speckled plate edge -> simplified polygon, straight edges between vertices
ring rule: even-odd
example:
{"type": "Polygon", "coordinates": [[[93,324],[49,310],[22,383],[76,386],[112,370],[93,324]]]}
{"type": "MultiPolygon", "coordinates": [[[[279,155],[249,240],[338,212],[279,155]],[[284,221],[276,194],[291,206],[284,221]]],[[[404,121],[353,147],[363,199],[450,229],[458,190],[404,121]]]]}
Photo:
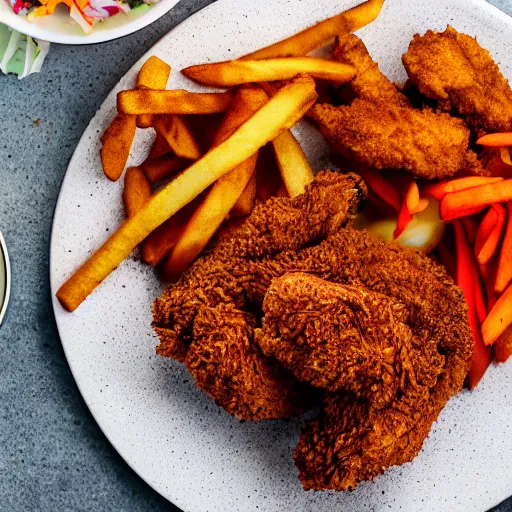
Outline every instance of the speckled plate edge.
{"type": "Polygon", "coordinates": [[[10,262],[6,244],[2,234],[0,231],[0,263],[1,267],[0,271],[4,273],[4,288],[0,297],[0,326],[1,326],[6,314],[10,296],[11,284],[11,273],[10,262]]]}
{"type": "MultiPolygon", "coordinates": [[[[165,497],[185,510],[192,512],[193,509],[188,507],[186,503],[181,500],[174,498],[157,486],[146,475],[139,471],[138,467],[130,459],[124,455],[122,447],[115,439],[111,437],[107,427],[100,419],[95,406],[89,401],[86,390],[82,388],[80,381],[76,378],[74,366],[69,356],[69,346],[63,343],[65,353],[76,381],[79,389],[85,401],[103,432],[119,453],[136,473],[151,486],[165,497]]],[[[468,4],[472,4],[476,9],[485,10],[492,14],[495,18],[499,18],[508,24],[512,27],[511,21],[509,17],[494,7],[488,4],[483,0],[468,0],[468,4]]],[[[52,290],[52,301],[56,317],[59,334],[61,334],[61,329],[59,321],[59,317],[62,313],[60,305],[55,298],[55,294],[57,285],[52,278],[51,288],[52,290]]],[[[498,503],[508,496],[508,494],[496,498],[489,503],[489,507],[498,503]]],[[[153,52],[150,49],[147,54],[139,60],[135,67],[143,62],[153,52]]],[[[54,233],[55,217],[54,219],[50,247],[53,247],[54,241],[54,233]]],[[[70,176],[66,175],[61,186],[61,191],[66,184],[69,177],[70,176]]],[[[57,212],[63,195],[59,194],[56,210],[57,212]]],[[[80,146],[84,141],[86,134],[85,131],[77,146],[80,146]]],[[[76,152],[70,162],[69,167],[72,167],[75,162],[76,152]]],[[[50,258],[50,268],[55,269],[53,258],[50,258]]],[[[172,37],[172,31],[161,39],[172,37]]],[[[202,11],[209,10],[217,4],[213,4],[202,11]]],[[[118,83],[117,90],[120,86],[118,83]]]]}

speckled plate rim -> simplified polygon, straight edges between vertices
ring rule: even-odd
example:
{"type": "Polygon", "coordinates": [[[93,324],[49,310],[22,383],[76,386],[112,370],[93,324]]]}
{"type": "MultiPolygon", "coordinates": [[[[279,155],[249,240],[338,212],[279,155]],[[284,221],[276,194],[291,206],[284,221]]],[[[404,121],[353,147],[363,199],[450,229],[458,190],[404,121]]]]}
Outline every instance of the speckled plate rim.
{"type": "Polygon", "coordinates": [[[0,328],[1,326],[6,314],[10,297],[11,285],[11,272],[9,256],[6,245],[5,240],[1,232],[0,233],[0,239],[1,265],[0,272],[3,272],[5,277],[4,290],[2,296],[0,296],[0,328]]]}
{"type": "MultiPolygon", "coordinates": [[[[125,455],[122,445],[110,433],[107,425],[104,424],[99,413],[94,405],[90,401],[85,390],[82,386],[80,381],[76,376],[76,370],[69,356],[69,345],[62,343],[64,352],[80,393],[100,428],[108,440],[125,461],[138,476],[165,498],[185,512],[194,512],[194,509],[190,507],[188,502],[168,494],[161,488],[154,484],[152,480],[139,470],[137,466],[130,458],[125,455]]],[[[509,24],[512,31],[512,22],[511,18],[501,11],[484,0],[466,0],[468,4],[472,5],[475,9],[486,10],[494,16],[509,24]]],[[[51,282],[52,304],[59,334],[62,340],[61,328],[58,318],[57,309],[62,310],[61,306],[55,296],[58,287],[51,282]]],[[[55,221],[55,216],[54,216],[51,233],[50,244],[50,279],[52,282],[51,275],[51,269],[55,268],[51,249],[54,245],[55,221]]],[[[67,172],[61,184],[54,214],[58,211],[62,198],[62,190],[70,179],[67,172]]],[[[219,0],[198,11],[202,13],[218,7],[223,1],[219,0]]],[[[509,496],[507,494],[496,498],[488,507],[494,507],[509,496]]],[[[151,48],[134,66],[143,62],[152,54],[151,48]]],[[[180,25],[193,23],[193,19],[196,13],[193,13],[190,17],[183,21],[180,25]]],[[[68,165],[68,169],[73,166],[77,156],[75,151],[68,165]]],[[[172,36],[175,27],[159,41],[156,45],[161,41],[172,36]]],[[[77,145],[77,147],[83,143],[86,137],[85,131],[77,145]]],[[[360,2],[354,2],[355,5],[360,2]]],[[[271,44],[270,40],[267,44],[271,44]]]]}

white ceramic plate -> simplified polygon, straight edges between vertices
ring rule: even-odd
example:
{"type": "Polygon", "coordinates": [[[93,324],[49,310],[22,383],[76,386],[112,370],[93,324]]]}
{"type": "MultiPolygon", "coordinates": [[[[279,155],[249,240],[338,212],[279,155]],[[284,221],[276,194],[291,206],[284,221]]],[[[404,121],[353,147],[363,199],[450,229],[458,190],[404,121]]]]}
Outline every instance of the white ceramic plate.
{"type": "MultiPolygon", "coordinates": [[[[300,421],[240,422],[229,416],[194,386],[193,380],[180,364],[154,355],[157,341],[151,331],[151,302],[162,291],[155,274],[132,257],[121,265],[73,315],[65,312],[54,298],[55,315],[66,355],[83,397],[106,436],[135,471],[155,489],[187,512],[282,511],[317,512],[379,510],[485,510],[512,494],[512,364],[491,367],[475,392],[464,392],[452,399],[440,416],[418,457],[411,463],[394,468],[351,493],[302,491],[291,455],[298,440],[300,421]]],[[[149,55],[156,55],[173,65],[172,87],[193,87],[178,71],[194,63],[233,58],[279,39],[355,3],[349,0],[220,0],[186,21],[165,37],[121,80],[85,131],[65,177],[55,215],[51,248],[51,284],[54,293],[67,277],[123,220],[121,201],[122,181],[110,184],[102,174],[99,157],[99,136],[114,116],[116,91],[133,86],[138,69],[149,55]]],[[[406,77],[400,61],[414,33],[431,29],[444,29],[448,22],[462,32],[478,35],[483,46],[488,47],[510,80],[512,76],[510,49],[512,22],[504,15],[478,0],[388,0],[379,20],[359,33],[390,78],[401,81],[406,77]]],[[[314,132],[302,126],[295,130],[317,169],[327,161],[325,146],[314,132]]],[[[136,138],[130,164],[143,161],[151,136],[146,134],[136,138]]]]}
{"type": "Polygon", "coordinates": [[[11,276],[10,263],[6,245],[3,237],[0,231],[0,327],[6,314],[10,296],[11,276]]]}
{"type": "Polygon", "coordinates": [[[78,24],[71,19],[65,6],[59,6],[55,14],[37,19],[35,22],[29,22],[25,17],[14,14],[7,0],[0,0],[0,21],[15,30],[38,39],[55,43],[75,45],[80,44],[90,44],[108,41],[136,32],[157,20],[173,8],[180,0],[161,0],[153,6],[135,9],[128,14],[120,13],[95,25],[94,31],[90,34],[85,34],[78,24]]]}

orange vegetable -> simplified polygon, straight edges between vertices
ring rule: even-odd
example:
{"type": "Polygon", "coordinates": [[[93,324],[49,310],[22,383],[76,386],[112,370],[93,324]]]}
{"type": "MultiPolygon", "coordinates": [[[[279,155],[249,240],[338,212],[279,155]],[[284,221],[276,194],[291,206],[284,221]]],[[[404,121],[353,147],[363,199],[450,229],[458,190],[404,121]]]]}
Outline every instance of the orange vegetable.
{"type": "Polygon", "coordinates": [[[448,194],[442,199],[440,211],[443,220],[452,220],[461,217],[471,215],[494,203],[500,203],[507,202],[512,200],[512,179],[509,179],[477,187],[448,194]]]}
{"type": "Polygon", "coordinates": [[[479,265],[480,275],[482,279],[485,286],[486,291],[486,295],[487,313],[489,313],[493,307],[497,300],[497,295],[494,289],[495,285],[497,269],[497,262],[496,258],[492,258],[490,261],[483,265],[479,265]]]}
{"type": "Polygon", "coordinates": [[[420,199],[419,189],[415,180],[411,179],[409,183],[406,191],[404,200],[406,204],[407,209],[412,215],[416,211],[419,205],[420,199]]]}
{"type": "Polygon", "coordinates": [[[482,333],[485,344],[490,345],[494,343],[512,323],[512,286],[509,286],[497,301],[482,325],[482,333]]]}
{"type": "Polygon", "coordinates": [[[447,194],[476,187],[487,184],[502,181],[503,178],[499,177],[489,177],[472,176],[444,181],[425,185],[422,189],[422,194],[432,196],[440,201],[447,194]]]}
{"type": "Polygon", "coordinates": [[[418,202],[418,204],[416,208],[410,211],[411,214],[421,213],[423,211],[429,206],[429,199],[427,198],[420,198],[418,202]]]}
{"type": "Polygon", "coordinates": [[[475,242],[478,229],[478,225],[474,218],[468,217],[464,217],[460,219],[464,228],[468,242],[473,245],[475,242]]]}
{"type": "Polygon", "coordinates": [[[378,196],[394,209],[394,210],[399,211],[401,210],[401,200],[398,192],[392,184],[383,176],[381,172],[375,169],[367,168],[363,168],[356,170],[363,178],[370,189],[378,196]]]}
{"type": "Polygon", "coordinates": [[[464,230],[460,222],[454,222],[457,259],[456,282],[461,288],[468,306],[468,318],[471,329],[473,333],[474,343],[472,364],[468,374],[469,384],[470,389],[474,389],[484,374],[491,361],[491,350],[484,345],[479,327],[476,308],[475,297],[474,277],[476,274],[476,266],[471,249],[465,236],[464,230]]]}
{"type": "Polygon", "coordinates": [[[498,267],[495,285],[495,291],[499,293],[503,292],[510,282],[512,278],[512,203],[508,203],[507,208],[507,225],[498,263],[498,267]]]}
{"type": "Polygon", "coordinates": [[[412,216],[407,207],[406,201],[404,201],[400,209],[397,221],[397,226],[393,234],[394,239],[398,238],[403,232],[406,228],[409,223],[412,219],[412,216]]]}
{"type": "Polygon", "coordinates": [[[485,301],[483,292],[482,290],[478,272],[475,272],[475,274],[473,277],[473,284],[474,288],[475,304],[476,312],[479,324],[482,324],[485,319],[487,315],[487,309],[485,301]]]}
{"type": "Polygon", "coordinates": [[[439,254],[440,258],[440,262],[445,268],[450,276],[455,279],[456,275],[456,263],[452,252],[448,248],[443,240],[438,246],[439,254]]]}
{"type": "Polygon", "coordinates": [[[485,146],[496,147],[508,146],[512,146],[512,132],[506,132],[504,133],[500,133],[488,134],[482,137],[477,140],[477,144],[485,146]]]}
{"type": "Polygon", "coordinates": [[[508,327],[496,342],[494,346],[494,353],[496,362],[504,363],[512,354],[512,327],[508,327]]]}
{"type": "Polygon", "coordinates": [[[484,264],[489,261],[494,254],[500,241],[506,216],[504,208],[500,205],[497,204],[492,206],[482,222],[481,226],[484,229],[478,229],[477,236],[475,243],[475,252],[477,259],[480,264],[484,264]],[[493,219],[489,222],[486,222],[489,218],[493,219]]]}

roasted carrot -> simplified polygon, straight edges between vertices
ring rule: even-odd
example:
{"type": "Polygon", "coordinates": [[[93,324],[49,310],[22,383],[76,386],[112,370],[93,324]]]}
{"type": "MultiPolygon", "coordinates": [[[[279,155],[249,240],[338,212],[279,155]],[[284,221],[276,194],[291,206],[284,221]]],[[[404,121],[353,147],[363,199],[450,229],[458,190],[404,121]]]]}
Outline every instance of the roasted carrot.
{"type": "Polygon", "coordinates": [[[484,136],[479,138],[476,143],[479,145],[494,147],[512,146],[512,132],[507,132],[503,133],[498,133],[488,134],[484,136]]]}
{"type": "Polygon", "coordinates": [[[375,169],[367,168],[366,167],[356,170],[362,176],[369,188],[395,210],[400,212],[401,208],[401,200],[398,192],[392,184],[383,176],[381,172],[375,169]]]}
{"type": "Polygon", "coordinates": [[[492,205],[492,206],[482,222],[482,227],[485,221],[491,216],[495,219],[488,234],[489,223],[487,223],[482,230],[479,229],[475,243],[475,252],[477,259],[480,264],[484,264],[489,261],[496,251],[501,239],[506,216],[504,208],[498,204],[492,205]],[[491,215],[493,211],[495,214],[491,215]]]}
{"type": "Polygon", "coordinates": [[[442,199],[440,211],[443,220],[451,220],[478,212],[486,206],[490,204],[507,202],[512,200],[512,179],[502,180],[502,181],[481,186],[448,194],[442,199]]]}
{"type": "Polygon", "coordinates": [[[458,191],[465,190],[492,183],[502,181],[502,177],[492,177],[470,176],[471,177],[466,177],[428,184],[422,187],[422,193],[433,197],[441,201],[445,195],[458,191]]]}
{"type": "Polygon", "coordinates": [[[498,262],[498,266],[495,284],[495,291],[498,293],[502,293],[512,279],[512,203],[508,203],[507,208],[507,225],[498,262]]]}
{"type": "Polygon", "coordinates": [[[512,286],[510,285],[497,301],[482,325],[482,333],[485,344],[489,345],[493,344],[512,323],[512,286]]]}
{"type": "Polygon", "coordinates": [[[475,296],[474,277],[476,274],[476,264],[473,257],[471,249],[468,243],[461,223],[457,221],[453,223],[455,232],[455,237],[457,258],[456,281],[461,288],[468,306],[468,319],[473,335],[474,340],[473,357],[471,366],[468,375],[470,389],[474,389],[484,374],[491,361],[491,350],[484,345],[480,330],[476,311],[475,296]]]}
{"type": "Polygon", "coordinates": [[[496,342],[494,346],[494,354],[496,362],[502,363],[506,361],[512,354],[512,327],[508,327],[499,338],[496,342]]]}

